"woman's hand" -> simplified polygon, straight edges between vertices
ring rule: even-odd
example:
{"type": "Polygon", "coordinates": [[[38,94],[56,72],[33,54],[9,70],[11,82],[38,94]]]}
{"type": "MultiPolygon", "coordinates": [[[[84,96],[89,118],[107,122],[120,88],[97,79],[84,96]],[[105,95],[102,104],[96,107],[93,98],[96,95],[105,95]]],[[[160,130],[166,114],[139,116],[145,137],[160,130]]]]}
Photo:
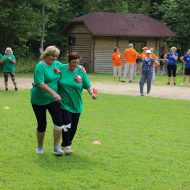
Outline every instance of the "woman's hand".
{"type": "Polygon", "coordinates": [[[92,98],[93,99],[97,99],[97,97],[96,93],[92,92],[92,96],[91,94],[92,98]]]}
{"type": "Polygon", "coordinates": [[[53,96],[55,100],[56,101],[60,102],[61,100],[61,96],[58,94],[56,94],[53,96]]]}
{"type": "Polygon", "coordinates": [[[87,90],[91,96],[93,100],[94,99],[97,99],[97,89],[95,88],[90,89],[92,88],[87,89],[87,90]]]}

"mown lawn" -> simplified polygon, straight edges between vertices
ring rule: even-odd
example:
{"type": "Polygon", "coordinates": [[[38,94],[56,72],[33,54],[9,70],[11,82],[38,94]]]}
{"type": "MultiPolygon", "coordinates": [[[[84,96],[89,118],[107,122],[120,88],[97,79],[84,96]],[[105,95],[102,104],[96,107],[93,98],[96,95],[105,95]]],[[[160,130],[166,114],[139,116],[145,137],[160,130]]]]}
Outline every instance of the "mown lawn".
{"type": "Polygon", "coordinates": [[[10,91],[6,92],[2,90],[0,92],[0,127],[1,131],[0,136],[1,141],[0,148],[1,153],[0,160],[0,189],[5,190],[59,190],[63,189],[68,190],[162,190],[190,190],[190,131],[189,124],[190,102],[163,99],[159,99],[148,97],[136,97],[99,94],[98,100],[93,100],[84,92],[84,110],[81,117],[77,134],[73,143],[74,154],[70,156],[56,157],[52,155],[52,124],[48,115],[48,125],[44,148],[46,152],[40,156],[35,153],[36,143],[35,131],[36,123],[29,101],[29,90],[10,91]],[[90,143],[95,140],[99,140],[102,144],[97,146],[90,143]],[[11,109],[3,109],[8,106],[11,109]]]}

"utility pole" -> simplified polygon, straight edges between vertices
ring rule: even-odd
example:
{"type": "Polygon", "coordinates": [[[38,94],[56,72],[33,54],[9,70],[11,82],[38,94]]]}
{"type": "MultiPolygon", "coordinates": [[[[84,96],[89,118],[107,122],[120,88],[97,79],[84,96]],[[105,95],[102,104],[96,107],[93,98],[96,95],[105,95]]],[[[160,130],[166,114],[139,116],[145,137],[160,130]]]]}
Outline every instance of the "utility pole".
{"type": "Polygon", "coordinates": [[[41,54],[44,50],[44,43],[45,29],[45,13],[44,4],[42,7],[42,24],[41,37],[40,46],[40,50],[39,50],[41,54]]]}

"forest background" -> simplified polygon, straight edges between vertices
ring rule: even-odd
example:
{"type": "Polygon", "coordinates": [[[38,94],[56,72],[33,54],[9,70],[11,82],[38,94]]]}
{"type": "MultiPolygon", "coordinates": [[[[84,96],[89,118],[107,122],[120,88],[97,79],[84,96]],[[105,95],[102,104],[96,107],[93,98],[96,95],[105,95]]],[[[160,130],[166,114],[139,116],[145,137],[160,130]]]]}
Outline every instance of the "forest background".
{"type": "Polygon", "coordinates": [[[166,43],[170,46],[174,45],[178,48],[178,52],[183,54],[190,46],[190,5],[189,0],[114,0],[49,0],[6,0],[0,0],[0,53],[4,54],[5,47],[12,47],[17,58],[30,58],[33,60],[39,57],[39,52],[40,48],[44,48],[50,45],[57,45],[61,50],[61,55],[64,57],[67,52],[67,37],[62,35],[61,32],[65,25],[73,18],[92,12],[109,12],[132,13],[142,13],[165,22],[176,34],[176,37],[167,39],[166,43]]]}

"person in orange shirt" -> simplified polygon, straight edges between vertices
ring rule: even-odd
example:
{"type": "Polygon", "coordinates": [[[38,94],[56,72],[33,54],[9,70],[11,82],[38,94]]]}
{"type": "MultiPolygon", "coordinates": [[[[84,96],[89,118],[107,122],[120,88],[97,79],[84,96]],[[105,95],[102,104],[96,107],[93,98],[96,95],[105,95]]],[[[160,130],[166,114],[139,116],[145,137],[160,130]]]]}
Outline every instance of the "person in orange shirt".
{"type": "Polygon", "coordinates": [[[157,64],[155,63],[153,65],[153,69],[152,80],[154,83],[155,79],[155,71],[156,65],[158,65],[159,65],[158,60],[158,56],[157,58],[156,54],[153,53],[154,49],[155,48],[150,48],[151,54],[151,58],[152,58],[157,61],[157,64]]]}
{"type": "Polygon", "coordinates": [[[136,64],[136,59],[139,54],[136,51],[133,47],[133,44],[129,44],[128,48],[124,51],[125,61],[124,71],[123,76],[122,82],[125,82],[128,74],[129,74],[129,82],[132,82],[134,75],[136,64]]]}
{"type": "Polygon", "coordinates": [[[114,48],[114,53],[112,54],[113,68],[113,77],[115,81],[117,75],[120,81],[121,75],[122,61],[122,56],[120,52],[119,53],[119,48],[117,47],[114,48]]]}
{"type": "Polygon", "coordinates": [[[143,47],[142,50],[143,50],[141,54],[141,59],[144,59],[146,56],[146,50],[148,50],[148,47],[143,47]]]}

